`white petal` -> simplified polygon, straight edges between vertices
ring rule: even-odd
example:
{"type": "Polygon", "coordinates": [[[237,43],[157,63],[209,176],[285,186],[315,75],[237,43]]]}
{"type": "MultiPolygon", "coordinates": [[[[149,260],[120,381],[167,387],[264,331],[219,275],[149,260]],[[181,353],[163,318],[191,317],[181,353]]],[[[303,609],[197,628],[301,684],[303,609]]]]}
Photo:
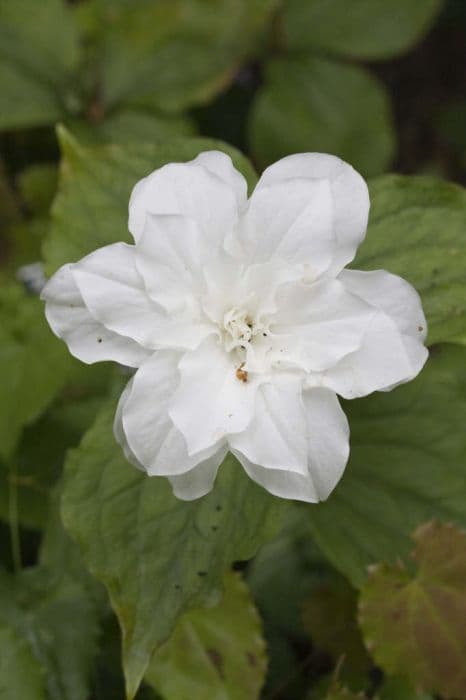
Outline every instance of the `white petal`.
{"type": "Polygon", "coordinates": [[[220,151],[207,151],[199,154],[192,162],[192,163],[201,165],[215,175],[232,188],[236,195],[238,210],[242,210],[246,206],[247,200],[247,183],[244,177],[234,166],[230,156],[220,151]]]}
{"type": "Polygon", "coordinates": [[[275,336],[275,342],[283,341],[280,349],[283,361],[295,363],[307,371],[320,371],[332,366],[343,357],[360,347],[365,332],[376,310],[363,300],[347,291],[339,280],[323,279],[312,284],[292,283],[281,288],[278,293],[279,308],[270,329],[275,336]]]}
{"type": "Polygon", "coordinates": [[[172,399],[170,410],[170,416],[187,441],[189,454],[194,454],[211,447],[228,435],[244,430],[253,416],[255,394],[259,380],[259,376],[251,374],[246,383],[236,377],[237,366],[232,355],[227,354],[214,337],[209,337],[197,349],[186,353],[179,364],[181,378],[180,383],[172,399]]]}
{"type": "Polygon", "coordinates": [[[137,183],[132,192],[129,205],[129,228],[137,242],[144,228],[145,221],[147,214],[177,214],[194,220],[199,227],[205,246],[218,246],[222,244],[225,237],[234,227],[238,217],[237,194],[231,187],[205,167],[193,162],[189,163],[176,163],[165,165],[137,183]]]}
{"type": "Polygon", "coordinates": [[[196,467],[185,473],[172,477],[168,477],[173,488],[173,492],[176,497],[182,500],[190,501],[202,497],[212,490],[219,467],[225,458],[227,451],[226,446],[219,449],[214,455],[200,463],[196,467]]]}
{"type": "Polygon", "coordinates": [[[366,395],[377,390],[387,390],[414,378],[422,368],[428,356],[428,352],[423,343],[426,336],[427,326],[418,294],[405,280],[381,270],[370,272],[344,270],[338,277],[346,287],[375,306],[377,312],[366,332],[361,348],[344,359],[324,374],[322,383],[346,398],[353,398],[366,395]]]}
{"type": "Polygon", "coordinates": [[[281,183],[288,183],[290,190],[302,179],[315,182],[324,181],[329,184],[333,205],[333,228],[337,245],[333,259],[332,270],[335,274],[354,258],[357,248],[365,236],[369,211],[369,198],[367,186],[362,177],[348,164],[335,156],[318,153],[305,153],[287,156],[266,169],[260,179],[255,191],[281,183]]]}
{"type": "Polygon", "coordinates": [[[136,266],[144,281],[145,287],[150,297],[170,313],[188,307],[192,309],[195,295],[199,293],[198,286],[201,275],[202,265],[205,261],[200,245],[200,236],[196,222],[177,215],[149,215],[136,249],[136,266]]]}
{"type": "Polygon", "coordinates": [[[257,393],[254,417],[245,430],[229,437],[229,443],[232,449],[240,452],[251,462],[267,468],[294,471],[305,475],[307,470],[306,418],[302,395],[302,376],[289,373],[274,375],[273,380],[260,386],[257,393]]]}
{"type": "Polygon", "coordinates": [[[293,471],[285,466],[274,468],[263,463],[254,463],[241,451],[237,449],[232,450],[250,477],[275,496],[313,503],[326,499],[342,475],[349,455],[349,446],[348,442],[349,432],[347,420],[334,394],[325,389],[315,389],[304,392],[303,397],[305,411],[305,427],[303,432],[306,442],[306,469],[301,472],[293,471]]]}
{"type": "Polygon", "coordinates": [[[180,357],[179,353],[168,351],[158,351],[141,366],[133,378],[131,388],[121,408],[121,423],[128,447],[137,460],[150,475],[159,475],[172,476],[186,472],[218,452],[221,446],[217,444],[193,457],[188,456],[186,442],[180,431],[174,426],[168,411],[171,398],[179,382],[178,364],[180,357]]]}
{"type": "Polygon", "coordinates": [[[249,260],[253,262],[265,262],[274,257],[278,257],[290,263],[305,263],[309,266],[308,273],[314,278],[328,269],[334,253],[335,239],[333,231],[333,204],[331,188],[327,180],[297,179],[269,184],[259,183],[253,193],[239,229],[239,236],[249,260]]]}
{"type": "Polygon", "coordinates": [[[347,419],[339,403],[336,395],[331,391],[321,388],[306,390],[303,395],[306,413],[307,429],[308,467],[318,500],[325,500],[339,481],[344,471],[349,455],[349,427],[347,419]]]}
{"type": "Polygon", "coordinates": [[[41,297],[46,303],[45,313],[48,321],[54,333],[65,341],[73,355],[84,362],[89,363],[106,360],[113,360],[125,365],[138,367],[150,352],[131,339],[106,329],[103,324],[91,315],[84,302],[71,271],[73,266],[69,264],[59,269],[48,282],[42,291],[41,297]]]}
{"type": "Polygon", "coordinates": [[[121,447],[127,460],[134,466],[139,469],[145,472],[145,469],[131,449],[127,441],[126,435],[124,431],[122,420],[123,410],[132,389],[133,377],[127,384],[120,397],[114,419],[113,428],[114,435],[117,442],[121,447]]]}
{"type": "Polygon", "coordinates": [[[196,347],[208,331],[182,319],[168,317],[163,310],[150,299],[146,291],[143,280],[136,267],[135,260],[135,247],[122,243],[117,243],[97,250],[72,266],[71,271],[84,301],[91,314],[108,329],[131,338],[144,347],[151,349],[167,347],[187,348],[196,347]]]}

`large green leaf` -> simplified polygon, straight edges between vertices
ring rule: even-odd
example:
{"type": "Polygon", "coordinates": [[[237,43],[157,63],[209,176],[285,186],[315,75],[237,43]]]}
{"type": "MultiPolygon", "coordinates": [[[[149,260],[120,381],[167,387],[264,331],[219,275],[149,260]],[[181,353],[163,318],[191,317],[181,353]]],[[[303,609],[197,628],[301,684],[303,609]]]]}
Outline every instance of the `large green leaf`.
{"type": "Polygon", "coordinates": [[[466,436],[464,428],[466,421],[466,350],[458,346],[443,345],[433,350],[426,366],[416,380],[389,393],[382,393],[343,404],[351,425],[351,458],[344,477],[327,502],[316,505],[308,510],[309,522],[314,537],[329,559],[358,587],[364,582],[369,564],[382,560],[392,562],[408,555],[411,545],[410,534],[417,525],[433,517],[466,525],[466,436]]]}
{"type": "Polygon", "coordinates": [[[78,61],[78,42],[77,31],[70,11],[63,0],[1,0],[0,10],[0,128],[15,128],[52,123],[62,116],[64,109],[59,94],[67,89],[71,73],[78,61]]]}
{"type": "MultiPolygon", "coordinates": [[[[95,606],[81,582],[67,575],[37,567],[26,569],[15,575],[0,570],[0,624],[10,626],[19,638],[28,642],[33,656],[42,668],[47,689],[47,697],[51,700],[86,700],[88,696],[91,665],[97,650],[98,629],[95,606]]],[[[27,672],[37,674],[37,663],[27,672]]],[[[27,653],[24,643],[22,655],[27,653]]],[[[33,697],[37,700],[42,696],[38,695],[33,697]]],[[[10,695],[5,697],[23,697],[10,695]]],[[[21,673],[21,667],[16,672],[21,673]]]]}
{"type": "Polygon", "coordinates": [[[0,700],[18,699],[25,700],[46,700],[45,681],[43,670],[34,656],[26,639],[17,633],[13,627],[0,623],[0,700]]]}
{"type": "Polygon", "coordinates": [[[62,128],[60,138],[63,155],[59,192],[53,207],[53,225],[44,246],[44,256],[50,273],[65,263],[75,261],[99,247],[113,242],[129,240],[127,227],[128,203],[131,190],[137,181],[155,169],[171,161],[186,161],[195,157],[199,152],[212,149],[222,150],[231,156],[236,166],[245,176],[250,184],[254,184],[256,176],[248,160],[238,151],[222,142],[208,139],[182,139],[163,144],[134,144],[130,146],[106,146],[87,148],[81,146],[62,128]]]}
{"type": "Polygon", "coordinates": [[[220,589],[224,571],[234,560],[249,559],[280,522],[279,517],[283,503],[272,497],[250,480],[233,458],[228,458],[222,467],[213,492],[198,500],[186,503],[175,498],[166,479],[148,477],[127,463],[113,437],[112,424],[114,405],[105,410],[77,450],[71,452],[67,464],[62,510],[65,525],[80,546],[89,569],[107,588],[122,630],[124,663],[128,697],[133,697],[155,649],[169,637],[180,614],[189,608],[213,602],[220,589]]]}
{"type": "Polygon", "coordinates": [[[63,345],[55,341],[44,317],[42,303],[37,299],[27,295],[19,285],[3,286],[0,301],[0,358],[2,370],[2,381],[0,395],[0,458],[7,458],[14,448],[23,427],[34,420],[46,407],[63,386],[69,374],[73,361],[63,345]]]}
{"type": "Polygon", "coordinates": [[[466,191],[461,187],[432,178],[391,175],[381,177],[370,183],[371,211],[367,236],[352,266],[358,269],[371,269],[384,268],[409,280],[417,289],[421,295],[429,327],[429,343],[444,341],[466,342],[466,191]]]}
{"type": "Polygon", "coordinates": [[[395,138],[392,123],[389,99],[382,85],[363,68],[308,55],[274,60],[267,67],[265,83],[259,92],[252,109],[249,128],[251,148],[260,165],[265,166],[284,156],[294,152],[316,151],[333,153],[350,162],[366,176],[378,174],[387,168],[393,155],[395,138]]]}
{"type": "Polygon", "coordinates": [[[373,59],[381,59],[391,57],[408,49],[420,39],[426,32],[443,4],[443,0],[350,0],[285,0],[283,11],[283,26],[284,40],[288,49],[299,50],[314,48],[327,52],[336,53],[358,58],[373,59]]]}
{"type": "Polygon", "coordinates": [[[146,674],[146,680],[167,700],[192,700],[194,694],[199,698],[208,698],[212,700],[254,700],[258,698],[263,681],[266,667],[265,646],[261,633],[260,621],[246,586],[238,574],[231,573],[225,577],[225,591],[221,602],[213,608],[192,610],[182,616],[169,640],[154,655],[146,674]]]}
{"type": "Polygon", "coordinates": [[[95,39],[100,49],[100,74],[104,88],[103,99],[107,107],[145,98],[163,110],[178,111],[194,104],[206,102],[230,82],[241,62],[255,47],[257,39],[277,2],[276,0],[218,0],[214,4],[199,0],[168,0],[133,2],[106,0],[95,0],[95,10],[100,20],[94,24],[97,30],[95,39]]]}
{"type": "Polygon", "coordinates": [[[360,620],[366,641],[377,663],[389,673],[398,673],[407,676],[417,687],[438,693],[447,698],[466,699],[466,587],[466,533],[448,524],[431,522],[420,527],[414,535],[415,545],[413,557],[418,566],[417,573],[411,574],[401,563],[394,566],[379,565],[372,570],[370,578],[362,590],[359,604],[360,620]]]}

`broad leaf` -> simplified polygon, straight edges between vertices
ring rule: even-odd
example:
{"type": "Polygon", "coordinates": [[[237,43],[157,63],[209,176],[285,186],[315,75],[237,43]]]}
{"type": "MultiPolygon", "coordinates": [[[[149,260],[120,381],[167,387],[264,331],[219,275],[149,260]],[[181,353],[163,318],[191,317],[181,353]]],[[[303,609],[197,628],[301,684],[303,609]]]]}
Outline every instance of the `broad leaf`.
{"type": "Polygon", "coordinates": [[[415,690],[411,684],[406,679],[394,676],[396,677],[391,677],[385,678],[383,683],[377,694],[377,700],[434,700],[433,696],[420,691],[415,690]]]}
{"type": "Polygon", "coordinates": [[[146,673],[146,680],[167,700],[192,700],[195,687],[197,697],[221,700],[253,700],[258,699],[266,668],[265,645],[261,633],[260,621],[246,586],[238,574],[231,573],[225,577],[225,589],[221,603],[210,609],[192,610],[181,617],[171,637],[155,654],[146,673]]]}
{"type": "Polygon", "coordinates": [[[357,269],[370,269],[384,268],[409,280],[417,289],[421,296],[429,327],[428,342],[454,341],[466,344],[466,215],[466,191],[461,187],[432,178],[390,175],[378,178],[370,183],[371,211],[367,235],[352,266],[357,269]]]}
{"type": "Polygon", "coordinates": [[[319,49],[326,53],[335,53],[357,58],[374,59],[384,59],[398,54],[410,48],[425,34],[442,6],[444,0],[350,0],[286,0],[283,9],[283,29],[285,46],[293,50],[319,49]]]}
{"type": "MultiPolygon", "coordinates": [[[[37,567],[24,570],[15,576],[2,571],[0,575],[0,624],[10,626],[18,637],[28,641],[31,652],[37,663],[29,671],[33,673],[39,661],[47,688],[47,697],[51,700],[87,700],[88,696],[91,665],[97,651],[97,640],[98,628],[94,604],[80,582],[68,576],[37,567]]],[[[40,694],[34,699],[39,700],[40,694]]]]}
{"type": "Polygon", "coordinates": [[[308,509],[309,525],[318,544],[334,565],[358,587],[364,582],[369,564],[382,560],[392,562],[408,555],[411,545],[410,534],[417,525],[433,517],[466,526],[466,436],[464,428],[466,420],[466,350],[460,347],[444,345],[433,350],[426,366],[416,380],[389,393],[382,393],[343,404],[351,425],[351,456],[344,477],[328,500],[308,509]]]}
{"type": "Polygon", "coordinates": [[[133,698],[154,650],[169,637],[180,615],[187,609],[214,601],[220,590],[224,570],[234,561],[252,558],[259,546],[279,526],[282,504],[252,482],[233,458],[228,458],[221,469],[213,492],[198,500],[186,503],[175,498],[166,479],[146,476],[127,463],[113,437],[112,426],[114,405],[103,412],[78,449],[70,453],[67,465],[62,511],[66,527],[79,544],[88,568],[107,588],[122,630],[124,663],[128,697],[133,698]]]}
{"type": "Polygon", "coordinates": [[[274,60],[267,67],[265,83],[257,95],[250,118],[249,132],[252,151],[260,164],[265,166],[290,153],[311,151],[328,152],[339,156],[348,161],[366,176],[378,174],[387,168],[393,155],[395,138],[392,125],[389,99],[382,85],[363,68],[305,54],[299,57],[274,60]]]}
{"type": "Polygon", "coordinates": [[[46,407],[64,385],[74,362],[68,353],[64,345],[55,341],[44,317],[42,304],[38,299],[27,295],[18,284],[3,287],[0,302],[0,359],[2,370],[2,382],[0,394],[0,458],[5,459],[11,455],[23,427],[34,420],[46,407]]]}
{"type": "Polygon", "coordinates": [[[156,168],[173,161],[189,161],[202,151],[214,149],[222,150],[231,156],[236,166],[245,176],[250,184],[254,184],[256,176],[248,160],[235,149],[221,142],[207,139],[190,139],[178,140],[165,144],[133,144],[126,147],[114,146],[83,148],[62,128],[59,133],[63,155],[59,192],[53,207],[53,225],[44,246],[44,256],[50,273],[66,262],[73,262],[99,247],[118,241],[129,241],[130,237],[127,228],[128,204],[131,191],[136,182],[156,168]]]}
{"type": "Polygon", "coordinates": [[[360,620],[367,645],[378,664],[389,673],[404,674],[417,686],[438,693],[447,698],[466,699],[466,628],[465,624],[466,614],[466,533],[450,525],[431,522],[420,527],[414,535],[416,548],[412,556],[417,565],[417,572],[412,574],[401,564],[393,566],[379,565],[372,570],[370,578],[361,592],[360,605],[360,620]]]}
{"type": "Polygon", "coordinates": [[[23,700],[46,700],[45,683],[45,675],[40,665],[34,656],[27,640],[23,637],[11,626],[0,623],[0,700],[9,700],[13,698],[23,700]]]}
{"type": "Polygon", "coordinates": [[[59,96],[61,90],[65,95],[72,70],[76,67],[78,59],[78,38],[71,12],[63,0],[1,0],[0,10],[0,128],[18,128],[53,123],[64,114],[64,106],[59,96]]]}

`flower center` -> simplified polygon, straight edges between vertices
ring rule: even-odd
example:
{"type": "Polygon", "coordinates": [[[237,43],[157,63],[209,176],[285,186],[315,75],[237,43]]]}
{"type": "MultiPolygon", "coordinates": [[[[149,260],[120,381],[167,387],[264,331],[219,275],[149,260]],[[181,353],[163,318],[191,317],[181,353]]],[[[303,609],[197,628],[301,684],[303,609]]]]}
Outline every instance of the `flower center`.
{"type": "Polygon", "coordinates": [[[225,349],[229,352],[237,348],[245,349],[255,333],[254,323],[246,310],[234,307],[224,314],[222,327],[225,349]]]}

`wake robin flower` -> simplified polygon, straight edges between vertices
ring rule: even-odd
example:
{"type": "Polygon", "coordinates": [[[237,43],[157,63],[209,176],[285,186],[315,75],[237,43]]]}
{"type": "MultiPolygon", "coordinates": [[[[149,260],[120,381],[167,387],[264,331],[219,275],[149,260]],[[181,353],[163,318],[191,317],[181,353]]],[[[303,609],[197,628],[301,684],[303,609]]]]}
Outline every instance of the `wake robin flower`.
{"type": "Polygon", "coordinates": [[[202,153],[191,162],[165,165],[136,184],[129,203],[129,226],[135,245],[117,243],[101,248],[76,263],[64,265],[47,284],[42,293],[50,326],[75,356],[87,363],[110,359],[137,369],[120,398],[114,425],[114,433],[128,460],[151,475],[167,476],[177,497],[192,500],[209,492],[227,451],[232,451],[250,477],[276,496],[313,502],[327,498],[344,471],[349,453],[349,428],[336,394],[349,399],[392,388],[417,376],[428,356],[425,348],[426,324],[418,294],[406,281],[383,270],[364,272],[345,269],[365,235],[369,209],[368,191],[364,180],[353,168],[334,156],[313,153],[288,156],[265,170],[249,200],[245,180],[225,154],[215,151],[202,153]]]}

